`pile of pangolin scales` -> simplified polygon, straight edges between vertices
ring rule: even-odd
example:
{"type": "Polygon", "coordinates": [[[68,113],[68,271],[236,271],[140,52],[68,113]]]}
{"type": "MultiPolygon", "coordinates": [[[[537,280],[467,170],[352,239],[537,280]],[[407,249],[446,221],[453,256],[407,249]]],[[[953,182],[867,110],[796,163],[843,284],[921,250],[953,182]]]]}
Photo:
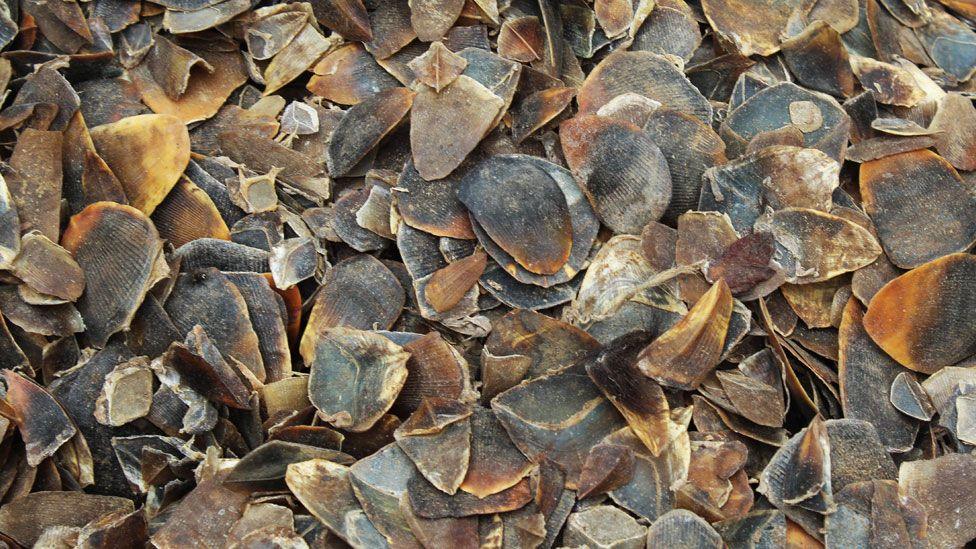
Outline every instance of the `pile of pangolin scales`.
{"type": "Polygon", "coordinates": [[[0,0],[0,546],[12,548],[610,548],[957,548],[976,538],[976,201],[976,3],[971,0],[0,0]]]}

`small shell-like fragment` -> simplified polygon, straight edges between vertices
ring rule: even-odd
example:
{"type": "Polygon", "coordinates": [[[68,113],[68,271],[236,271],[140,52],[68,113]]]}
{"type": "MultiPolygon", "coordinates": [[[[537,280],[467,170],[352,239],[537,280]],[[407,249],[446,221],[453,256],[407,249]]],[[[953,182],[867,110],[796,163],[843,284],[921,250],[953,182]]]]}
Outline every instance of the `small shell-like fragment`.
{"type": "Polygon", "coordinates": [[[402,348],[378,334],[345,328],[333,328],[313,343],[302,347],[302,357],[311,369],[308,388],[310,400],[332,425],[355,432],[368,431],[392,405],[407,377],[406,361],[410,357],[402,348]]]}
{"type": "Polygon", "coordinates": [[[581,471],[578,494],[579,499],[584,499],[591,495],[599,495],[613,490],[622,486],[630,481],[634,473],[635,467],[634,453],[627,446],[615,444],[599,444],[591,449],[581,471]]]}
{"type": "Polygon", "coordinates": [[[503,100],[473,78],[461,75],[440,92],[426,87],[418,93],[411,112],[410,140],[415,168],[425,180],[434,180],[445,177],[457,168],[493,126],[504,104],[503,100]]]}
{"type": "Polygon", "coordinates": [[[917,84],[911,73],[895,65],[869,58],[855,55],[851,57],[851,67],[864,88],[873,92],[876,100],[880,103],[899,106],[912,107],[924,98],[924,94],[917,84]]]}
{"type": "Polygon", "coordinates": [[[928,395],[911,372],[900,372],[892,382],[889,396],[891,404],[900,412],[910,417],[923,421],[931,420],[936,411],[928,395]]]}
{"type": "Polygon", "coordinates": [[[713,524],[714,528],[719,532],[725,542],[731,547],[742,547],[750,549],[769,549],[786,546],[786,520],[784,514],[777,510],[758,510],[739,517],[730,518],[713,524]]]}
{"type": "Polygon", "coordinates": [[[725,144],[710,125],[691,115],[667,108],[658,108],[650,115],[642,128],[660,148],[666,160],[670,174],[672,190],[670,201],[662,219],[667,223],[674,224],[678,216],[687,211],[697,209],[701,192],[703,174],[708,168],[726,163],[725,144]]]}
{"type": "Polygon", "coordinates": [[[316,19],[322,24],[329,28],[334,30],[349,41],[372,41],[372,31],[366,8],[362,0],[323,0],[314,2],[312,6],[316,19]]]}
{"type": "Polygon", "coordinates": [[[516,143],[520,143],[536,131],[543,127],[565,110],[577,92],[574,88],[564,87],[554,87],[538,91],[524,98],[515,113],[512,128],[512,136],[516,143]]]}
{"type": "Polygon", "coordinates": [[[841,97],[848,97],[854,94],[855,80],[850,65],[848,53],[842,42],[839,34],[825,21],[819,20],[812,23],[802,32],[786,41],[782,45],[783,58],[800,83],[815,90],[841,97]]]}
{"type": "Polygon", "coordinates": [[[560,466],[566,472],[566,486],[573,489],[577,486],[585,455],[580,449],[592,447],[607,435],[627,425],[614,408],[600,393],[585,374],[571,367],[523,383],[496,396],[490,404],[516,445],[526,455],[538,460],[547,458],[560,466]]]}
{"type": "Polygon", "coordinates": [[[468,60],[454,53],[438,41],[432,43],[427,52],[406,64],[412,70],[419,81],[432,88],[439,93],[456,79],[468,65],[468,60]]]}
{"type": "Polygon", "coordinates": [[[178,276],[169,299],[165,302],[165,308],[181,334],[188,334],[199,324],[227,360],[236,359],[262,382],[266,376],[258,339],[253,327],[244,298],[240,291],[222,272],[212,268],[183,273],[178,276]]]}
{"type": "Polygon", "coordinates": [[[725,341],[732,310],[732,298],[728,285],[720,279],[698,300],[685,317],[641,351],[638,358],[637,367],[646,375],[653,378],[663,385],[687,390],[696,388],[718,364],[725,341]]]}
{"type": "Polygon", "coordinates": [[[162,243],[151,221],[140,211],[132,207],[109,202],[97,202],[87,207],[71,219],[62,239],[62,244],[84,271],[87,286],[77,303],[78,308],[84,318],[88,336],[96,347],[103,347],[111,335],[127,328],[149,288],[168,273],[168,268],[162,257],[162,243]]]}
{"type": "Polygon", "coordinates": [[[176,184],[187,165],[190,157],[190,143],[188,131],[183,122],[173,116],[152,114],[128,117],[113,123],[91,128],[91,137],[98,152],[119,179],[130,204],[147,215],[151,213],[176,184]]]}
{"type": "Polygon", "coordinates": [[[871,121],[871,128],[885,134],[901,136],[911,136],[934,135],[940,131],[923,127],[914,121],[902,118],[892,117],[878,117],[871,121]]]}
{"type": "Polygon", "coordinates": [[[352,541],[350,537],[351,521],[346,521],[352,513],[362,513],[362,509],[356,498],[349,480],[349,467],[320,458],[289,464],[285,474],[285,481],[292,494],[319,520],[326,525],[342,539],[352,541]]]}
{"type": "Polygon", "coordinates": [[[545,38],[543,30],[538,18],[534,16],[524,16],[506,20],[500,29],[497,41],[499,55],[512,60],[527,63],[541,59],[545,45],[545,38]]]}
{"type": "MultiPolygon", "coordinates": [[[[681,479],[686,478],[689,470],[690,452],[689,439],[686,432],[675,439],[660,456],[655,457],[645,450],[644,446],[628,427],[624,427],[606,436],[600,444],[617,444],[626,446],[635,453],[635,471],[631,481],[609,493],[611,499],[625,509],[650,522],[674,508],[675,502],[675,495],[671,488],[681,479]]],[[[681,423],[686,424],[690,418],[687,410],[681,423]]]]}
{"type": "Polygon", "coordinates": [[[34,290],[43,294],[54,296],[67,301],[75,301],[82,293],[85,287],[85,276],[83,270],[67,251],[35,230],[22,236],[21,249],[11,267],[11,272],[34,290]]]}
{"type": "Polygon", "coordinates": [[[460,15],[465,4],[465,0],[410,0],[411,23],[418,39],[424,42],[430,42],[442,39],[460,15]]]}
{"type": "Polygon", "coordinates": [[[341,242],[348,244],[354,250],[361,252],[381,250],[388,246],[389,241],[379,234],[362,226],[359,222],[360,212],[367,205],[372,189],[362,188],[357,188],[342,195],[333,205],[333,217],[331,221],[331,227],[341,242]]]}
{"type": "Polygon", "coordinates": [[[293,463],[299,463],[313,459],[327,459],[333,462],[345,465],[352,463],[353,457],[337,451],[280,440],[270,440],[254,449],[236,463],[225,478],[225,482],[256,482],[282,479],[287,473],[287,467],[293,463]]]}
{"type": "Polygon", "coordinates": [[[313,239],[309,237],[285,239],[272,248],[269,261],[275,287],[282,290],[286,290],[301,281],[310,278],[315,274],[318,264],[318,256],[313,239]]]}
{"type": "Polygon", "coordinates": [[[781,427],[786,413],[786,404],[783,394],[783,384],[778,366],[770,350],[767,349],[745,359],[740,365],[739,371],[731,370],[720,370],[715,372],[722,389],[737,413],[752,422],[767,427],[781,427]]]}
{"type": "Polygon", "coordinates": [[[634,36],[634,42],[631,46],[631,51],[650,51],[658,54],[675,56],[682,59],[686,62],[690,61],[695,51],[702,42],[702,35],[698,23],[690,12],[660,4],[655,7],[634,36]]]}
{"type": "Polygon", "coordinates": [[[956,168],[960,170],[976,170],[976,109],[969,98],[957,93],[949,93],[941,99],[938,110],[930,125],[930,129],[941,131],[935,137],[937,151],[956,168]]]}
{"type": "Polygon", "coordinates": [[[577,117],[560,125],[560,138],[567,163],[583,187],[603,223],[618,233],[638,234],[647,222],[659,220],[671,199],[671,180],[667,162],[661,151],[649,135],[630,123],[590,115],[577,117]]]}
{"type": "Polygon", "coordinates": [[[428,301],[439,314],[452,309],[477,282],[484,271],[487,263],[487,255],[483,252],[477,252],[466,258],[453,262],[446,267],[435,272],[425,288],[425,294],[428,301]]]}
{"type": "Polygon", "coordinates": [[[762,472],[758,492],[766,495],[774,506],[781,508],[791,505],[801,504],[803,509],[820,506],[821,511],[826,510],[823,506],[832,505],[831,470],[831,449],[825,422],[817,416],[810,425],[792,437],[788,443],[779,449],[762,472]]]}
{"type": "Polygon", "coordinates": [[[296,78],[313,66],[319,59],[334,43],[342,41],[337,36],[325,38],[311,23],[307,23],[301,32],[283,48],[280,52],[273,57],[265,69],[263,75],[265,83],[264,95],[270,95],[296,78]]]}
{"type": "MultiPolygon", "coordinates": [[[[679,216],[677,226],[677,238],[675,244],[675,264],[679,266],[693,265],[698,262],[716,260],[720,258],[730,246],[740,238],[732,224],[728,215],[712,211],[689,211],[679,216]]],[[[678,277],[680,295],[683,301],[690,303],[695,301],[708,290],[709,286],[703,278],[695,274],[686,274],[678,277]]]]}
{"type": "Polygon", "coordinates": [[[691,548],[704,549],[708,548],[717,549],[724,547],[724,543],[718,533],[707,521],[692,512],[682,509],[676,509],[661,516],[648,528],[647,547],[691,548]]]}
{"type": "Polygon", "coordinates": [[[970,80],[976,71],[976,34],[969,25],[951,15],[945,11],[932,9],[929,13],[933,17],[917,29],[916,34],[925,47],[926,51],[938,67],[961,83],[970,80]]]}
{"type": "MultiPolygon", "coordinates": [[[[568,209],[570,225],[572,233],[570,253],[564,264],[556,272],[549,274],[539,274],[521,263],[514,254],[505,249],[506,243],[511,247],[511,236],[505,235],[506,242],[498,242],[477,222],[476,218],[472,218],[472,229],[487,252],[506,272],[520,282],[548,287],[570,282],[585,265],[599,228],[599,222],[591,206],[570,172],[562,167],[537,157],[526,155],[498,155],[478,165],[477,170],[489,170],[488,165],[498,166],[499,176],[511,177],[515,171],[528,176],[542,177],[536,170],[541,170],[553,180],[563,196],[563,201],[568,209]]],[[[472,209],[472,213],[485,213],[485,209],[472,209]]],[[[554,203],[558,206],[559,199],[553,196],[554,203]]],[[[495,223],[496,228],[501,224],[495,223]]]]}
{"type": "Polygon", "coordinates": [[[366,48],[377,60],[386,59],[397,52],[410,43],[416,38],[416,34],[412,26],[410,9],[408,0],[392,0],[375,4],[375,8],[369,12],[369,26],[372,32],[370,40],[363,43],[366,48]]]}
{"type": "Polygon", "coordinates": [[[781,32],[785,27],[796,3],[771,0],[703,0],[702,7],[709,24],[724,40],[732,44],[742,56],[756,55],[769,56],[780,50],[781,32]]]}
{"type": "MultiPolygon", "coordinates": [[[[399,507],[399,502],[407,496],[408,484],[413,477],[417,476],[416,468],[395,442],[369,451],[374,453],[356,462],[350,469],[350,478],[354,492],[369,520],[383,535],[392,547],[416,547],[416,541],[399,507]]],[[[372,543],[364,546],[383,546],[372,543]]]]}
{"type": "Polygon", "coordinates": [[[605,33],[610,38],[616,38],[628,31],[634,18],[634,7],[632,0],[595,0],[593,7],[596,19],[605,33]]]}
{"type": "Polygon", "coordinates": [[[412,413],[419,408],[426,398],[437,398],[462,401],[466,402],[475,396],[471,389],[469,366],[467,362],[457,349],[447,342],[435,331],[404,344],[403,349],[411,355],[407,363],[408,378],[393,408],[394,412],[403,415],[412,413]]]}
{"type": "Polygon", "coordinates": [[[976,240],[976,199],[952,166],[942,158],[931,151],[923,149],[890,156],[860,164],[860,185],[866,213],[870,216],[877,230],[879,239],[892,263],[902,268],[912,268],[952,252],[959,252],[970,248],[976,240]]]}
{"type": "Polygon", "coordinates": [[[400,87],[380,92],[355,105],[345,114],[333,133],[329,144],[328,157],[329,174],[333,177],[341,177],[347,174],[379,143],[381,139],[396,127],[409,111],[414,100],[415,93],[408,89],[400,87]]]}
{"type": "Polygon", "coordinates": [[[96,402],[94,415],[96,420],[104,425],[119,426],[144,416],[149,413],[152,402],[154,377],[146,357],[139,357],[117,365],[107,377],[96,402]]]}
{"type": "Polygon", "coordinates": [[[918,136],[896,137],[881,136],[862,140],[848,149],[846,159],[855,162],[861,163],[882,158],[887,156],[929,148],[937,144],[937,140],[929,136],[918,136]]]}
{"type": "Polygon", "coordinates": [[[493,411],[479,406],[475,408],[471,420],[472,433],[470,458],[466,476],[460,488],[464,491],[478,497],[484,497],[504,490],[513,486],[523,479],[534,467],[515,446],[493,411]]]}
{"type": "Polygon", "coordinates": [[[265,60],[269,59],[279,52],[303,29],[308,19],[308,13],[303,10],[283,10],[260,18],[248,25],[245,35],[245,39],[250,55],[256,60],[265,60]]]}
{"type": "Polygon", "coordinates": [[[827,328],[833,325],[833,319],[831,310],[834,298],[847,282],[846,277],[835,277],[824,281],[807,284],[784,284],[781,288],[782,294],[793,310],[806,324],[810,328],[827,328]]]}
{"type": "Polygon", "coordinates": [[[947,255],[920,266],[891,281],[875,294],[864,317],[864,327],[873,340],[890,356],[909,369],[923,373],[930,374],[970,356],[976,351],[976,327],[967,321],[971,308],[972,285],[976,282],[976,257],[960,253],[947,255]]]}
{"type": "Polygon", "coordinates": [[[568,518],[563,540],[564,544],[569,547],[582,547],[628,549],[639,549],[644,548],[647,528],[641,525],[632,517],[618,508],[608,505],[600,505],[571,514],[568,518]]]}
{"type": "Polygon", "coordinates": [[[775,270],[769,266],[774,251],[773,238],[769,233],[758,232],[746,236],[731,244],[721,256],[706,265],[705,275],[707,280],[713,282],[721,278],[728,284],[732,293],[738,295],[748,292],[758,285],[774,276],[775,270]]]}
{"type": "Polygon", "coordinates": [[[450,495],[454,495],[464,479],[468,468],[470,451],[471,424],[469,418],[472,412],[470,408],[456,401],[434,397],[428,399],[393,433],[401,448],[415,464],[423,477],[438,489],[450,495]]]}
{"type": "Polygon", "coordinates": [[[22,231],[37,230],[53,241],[57,240],[60,229],[59,207],[63,181],[63,171],[60,151],[64,140],[60,132],[35,130],[31,128],[25,128],[20,134],[9,160],[10,169],[6,171],[10,194],[17,210],[22,231]]]}
{"type": "Polygon", "coordinates": [[[421,178],[414,167],[413,162],[408,160],[393,191],[398,211],[405,224],[433,235],[462,239],[475,239],[467,211],[457,196],[458,175],[463,169],[446,178],[427,182],[421,178]]]}
{"type": "Polygon", "coordinates": [[[173,343],[163,356],[164,363],[180,374],[181,381],[213,402],[223,404],[235,409],[250,409],[249,400],[251,389],[242,380],[242,372],[227,362],[201,326],[197,325],[187,334],[185,343],[173,343]]]}
{"type": "Polygon", "coordinates": [[[664,107],[687,113],[697,117],[707,124],[711,121],[712,107],[701,93],[692,85],[678,68],[663,56],[648,52],[638,52],[616,51],[605,58],[590,72],[580,90],[578,96],[579,110],[581,114],[592,114],[615,97],[628,92],[635,92],[657,101],[664,107]]]}

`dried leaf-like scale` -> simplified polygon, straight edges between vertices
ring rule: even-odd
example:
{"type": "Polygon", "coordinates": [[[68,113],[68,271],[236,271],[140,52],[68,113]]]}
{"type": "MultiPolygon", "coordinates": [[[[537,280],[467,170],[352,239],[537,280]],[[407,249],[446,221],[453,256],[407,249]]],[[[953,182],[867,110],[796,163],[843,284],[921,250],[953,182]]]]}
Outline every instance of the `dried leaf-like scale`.
{"type": "Polygon", "coordinates": [[[477,252],[470,256],[452,263],[446,267],[435,272],[425,288],[425,294],[432,307],[440,314],[453,308],[477,282],[484,271],[487,261],[487,255],[483,252],[477,252]]]}
{"type": "Polygon", "coordinates": [[[659,102],[667,107],[695,116],[706,123],[710,122],[712,109],[710,104],[673,64],[664,57],[650,52],[633,52],[617,51],[608,56],[590,72],[579,91],[578,99],[580,114],[592,114],[615,97],[623,93],[634,92],[659,102]]]}
{"type": "Polygon", "coordinates": [[[398,346],[379,335],[346,328],[333,328],[314,344],[302,345],[302,357],[312,367],[309,382],[309,399],[333,426],[356,432],[367,431],[392,405],[407,377],[406,361],[410,355],[398,346]]]}
{"type": "Polygon", "coordinates": [[[648,343],[648,334],[637,332],[613,341],[591,360],[586,362],[586,369],[589,376],[626,419],[634,432],[654,455],[658,455],[670,441],[670,407],[663,391],[657,383],[645,376],[638,367],[637,362],[638,355],[648,343]]]}
{"type": "Polygon", "coordinates": [[[976,350],[976,329],[963,319],[968,318],[972,307],[971,286],[976,277],[976,258],[968,254],[950,254],[922,265],[894,279],[881,288],[871,300],[864,318],[864,328],[878,346],[905,367],[923,373],[930,374],[972,355],[976,350]]]}
{"type": "Polygon", "coordinates": [[[171,294],[165,305],[166,311],[181,333],[188,334],[199,324],[227,360],[236,359],[260,381],[267,379],[257,335],[254,330],[243,295],[227,276],[215,269],[200,269],[180,274],[177,278],[171,294]]]}
{"type": "Polygon", "coordinates": [[[538,18],[534,16],[524,16],[506,20],[499,31],[498,42],[499,55],[512,60],[526,63],[542,59],[545,38],[542,27],[538,18]]]}
{"type": "Polygon", "coordinates": [[[456,169],[493,126],[504,104],[503,100],[477,81],[463,74],[439,92],[431,88],[422,89],[415,97],[410,119],[410,142],[415,168],[425,180],[436,180],[447,176],[456,169]]]}
{"type": "Polygon", "coordinates": [[[389,329],[400,314],[406,298],[403,288],[390,270],[378,260],[368,255],[360,255],[339,263],[332,268],[323,281],[323,287],[314,300],[302,341],[302,345],[310,344],[326,330],[336,326],[344,326],[366,330],[374,328],[389,329]]]}
{"type": "Polygon", "coordinates": [[[117,122],[91,128],[91,137],[98,152],[118,178],[131,205],[147,214],[151,214],[178,181],[190,158],[190,142],[186,126],[178,119],[169,115],[140,115],[122,119],[117,122]]]}
{"type": "Polygon", "coordinates": [[[81,268],[67,251],[37,232],[30,232],[21,238],[21,250],[13,263],[11,271],[34,290],[44,294],[51,295],[67,301],[76,301],[85,288],[85,275],[81,268]]]}
{"type": "Polygon", "coordinates": [[[414,73],[419,81],[432,88],[439,93],[456,79],[468,65],[467,60],[451,51],[439,41],[432,43],[430,47],[426,53],[410,61],[407,65],[414,73]]]}
{"type": "Polygon", "coordinates": [[[684,318],[642,350],[638,356],[637,367],[646,375],[666,386],[687,389],[696,388],[718,363],[725,340],[732,311],[732,298],[729,288],[724,279],[720,279],[697,301],[684,318]]]}
{"type": "Polygon", "coordinates": [[[527,270],[539,274],[553,274],[563,267],[570,255],[572,248],[572,228],[569,209],[565,196],[554,179],[539,166],[521,161],[518,156],[498,157],[480,163],[465,175],[457,195],[469,210],[473,219],[482,227],[490,238],[527,270]]]}
{"type": "Polygon", "coordinates": [[[329,28],[334,30],[350,41],[370,41],[372,37],[372,31],[366,9],[362,0],[323,0],[312,3],[313,13],[319,22],[329,28]]]}
{"type": "Polygon", "coordinates": [[[917,422],[897,411],[889,399],[889,389],[897,376],[906,371],[884,353],[871,339],[863,326],[863,311],[859,302],[852,298],[845,307],[840,327],[838,373],[840,380],[841,401],[846,417],[865,420],[873,424],[886,447],[891,451],[899,452],[908,450],[913,446],[918,428],[917,422]]]}
{"type": "Polygon", "coordinates": [[[328,166],[330,174],[334,177],[344,177],[380,140],[397,126],[410,109],[414,99],[414,93],[406,88],[394,88],[376,94],[351,108],[336,128],[329,144],[328,157],[328,166]]]}
{"type": "Polygon", "coordinates": [[[11,171],[7,174],[9,191],[18,212],[22,231],[37,230],[53,241],[57,240],[60,231],[59,226],[60,197],[62,190],[62,177],[61,151],[63,138],[61,132],[43,131],[27,128],[22,133],[9,160],[11,171]]]}
{"type": "Polygon", "coordinates": [[[60,405],[48,392],[23,376],[10,370],[3,370],[3,377],[6,384],[6,403],[13,410],[26,450],[27,464],[36,468],[42,460],[50,457],[78,431],[76,427],[60,405]]]}
{"type": "Polygon", "coordinates": [[[151,221],[140,211],[132,207],[109,202],[97,202],[87,207],[71,219],[60,241],[85,273],[86,290],[79,299],[77,305],[86,322],[87,331],[95,346],[104,346],[111,335],[127,328],[149,288],[168,272],[165,263],[161,260],[162,243],[151,221]]]}
{"type": "Polygon", "coordinates": [[[892,263],[902,268],[912,268],[949,253],[966,250],[976,241],[976,200],[952,166],[942,158],[928,150],[923,149],[885,157],[860,164],[860,184],[866,213],[870,216],[877,230],[879,239],[892,263]]]}
{"type": "Polygon", "coordinates": [[[471,453],[466,476],[460,487],[464,491],[478,497],[485,497],[512,487],[529,474],[533,466],[515,446],[493,411],[478,406],[471,417],[472,436],[471,441],[471,453]]]}
{"type": "Polygon", "coordinates": [[[646,223],[660,219],[671,200],[672,186],[666,159],[659,148],[648,135],[634,125],[597,116],[582,116],[563,123],[560,128],[560,138],[567,163],[581,184],[602,222],[617,233],[639,234],[646,223]]]}
{"type": "Polygon", "coordinates": [[[380,67],[368,52],[359,43],[350,43],[328,53],[313,68],[313,74],[307,85],[307,89],[314,94],[343,105],[354,105],[369,98],[376,93],[399,86],[398,81],[380,67]]]}

